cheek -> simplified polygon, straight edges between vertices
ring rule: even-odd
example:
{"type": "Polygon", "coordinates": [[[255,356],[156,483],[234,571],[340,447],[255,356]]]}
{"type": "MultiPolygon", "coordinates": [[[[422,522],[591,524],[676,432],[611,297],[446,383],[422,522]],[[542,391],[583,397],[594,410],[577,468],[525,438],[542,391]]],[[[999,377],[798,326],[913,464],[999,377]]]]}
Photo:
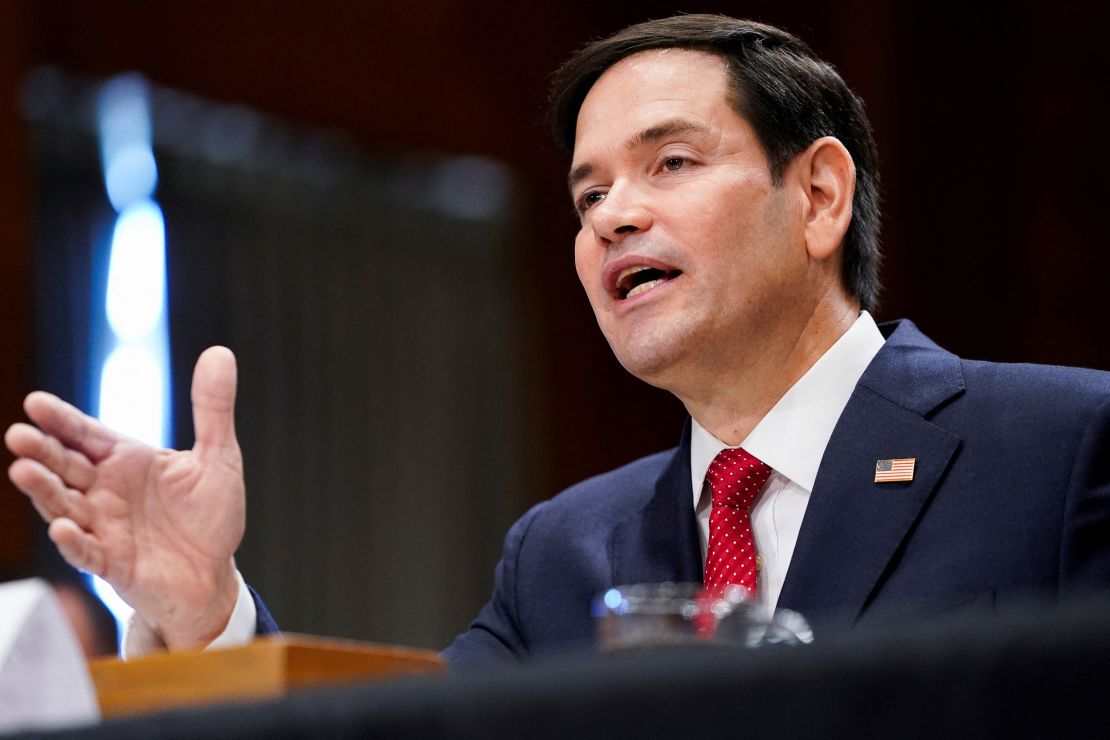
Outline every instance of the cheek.
{"type": "Polygon", "coordinates": [[[574,253],[574,261],[577,274],[581,283],[589,294],[592,285],[598,279],[597,275],[599,270],[598,257],[590,247],[588,239],[584,230],[579,232],[575,240],[574,253]]]}
{"type": "Polygon", "coordinates": [[[599,323],[603,323],[603,316],[605,312],[606,296],[602,280],[605,252],[596,244],[591,235],[584,230],[579,233],[575,241],[574,258],[576,272],[583,288],[587,299],[599,323]]]}

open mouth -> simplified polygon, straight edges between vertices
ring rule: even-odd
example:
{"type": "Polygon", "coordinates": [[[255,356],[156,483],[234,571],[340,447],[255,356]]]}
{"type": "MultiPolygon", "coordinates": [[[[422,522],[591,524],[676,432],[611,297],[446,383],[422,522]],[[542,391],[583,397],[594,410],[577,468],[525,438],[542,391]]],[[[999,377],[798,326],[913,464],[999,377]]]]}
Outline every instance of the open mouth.
{"type": "Polygon", "coordinates": [[[682,271],[676,270],[667,271],[644,265],[639,265],[624,269],[619,274],[616,281],[616,292],[619,299],[624,300],[646,292],[659,285],[680,275],[682,271]]]}

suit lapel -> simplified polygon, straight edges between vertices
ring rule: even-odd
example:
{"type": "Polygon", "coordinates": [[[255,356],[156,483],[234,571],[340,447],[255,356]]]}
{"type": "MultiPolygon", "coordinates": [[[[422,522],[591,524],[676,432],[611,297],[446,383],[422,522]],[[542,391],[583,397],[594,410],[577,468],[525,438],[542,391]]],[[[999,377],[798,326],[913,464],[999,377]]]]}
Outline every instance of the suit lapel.
{"type": "Polygon", "coordinates": [[[866,607],[958,449],[960,438],[928,421],[925,416],[963,390],[959,360],[925,338],[907,321],[898,326],[883,328],[894,331],[859,382],[832,435],[821,463],[778,605],[798,611],[810,619],[817,631],[849,628],[866,607]],[[874,472],[877,459],[916,457],[913,481],[901,483],[874,483],[874,472]]]}
{"type": "Polygon", "coordinates": [[[653,495],[643,508],[632,513],[615,527],[609,543],[613,585],[665,582],[700,582],[702,577],[701,557],[690,482],[690,424],[687,420],[680,445],[655,484],[653,495]]]}

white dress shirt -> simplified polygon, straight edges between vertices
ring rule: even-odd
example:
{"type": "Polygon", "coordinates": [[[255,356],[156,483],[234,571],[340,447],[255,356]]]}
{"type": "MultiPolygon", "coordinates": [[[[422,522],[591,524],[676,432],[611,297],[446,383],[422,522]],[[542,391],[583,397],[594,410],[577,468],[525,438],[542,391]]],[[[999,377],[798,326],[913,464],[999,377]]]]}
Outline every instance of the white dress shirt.
{"type": "MultiPolygon", "coordinates": [[[[204,648],[206,650],[237,646],[247,644],[253,639],[256,628],[257,611],[253,599],[241,574],[237,571],[239,589],[238,596],[228,623],[223,632],[204,648]]],[[[121,650],[121,655],[124,660],[141,657],[166,648],[161,638],[149,629],[133,614],[124,628],[121,650]]]]}
{"type": "MultiPolygon", "coordinates": [[[[846,333],[790,388],[740,445],[774,470],[751,513],[755,543],[764,563],[759,579],[758,596],[768,616],[777,603],[824,450],[858,380],[885,341],[871,316],[864,310],[846,333]]],[[[707,549],[711,495],[703,479],[715,455],[727,446],[704,429],[695,419],[692,423],[691,448],[692,497],[699,528],[703,563],[707,549]]],[[[206,649],[246,644],[255,636],[256,607],[240,574],[239,595],[226,629],[206,649]]],[[[133,617],[125,628],[122,652],[124,659],[138,657],[164,647],[158,638],[133,617]]]]}
{"type": "MultiPolygon", "coordinates": [[[[865,310],[848,330],[780,399],[739,446],[772,468],[772,474],[752,509],[753,537],[764,564],[758,578],[757,597],[766,616],[772,614],[780,595],[821,460],[834,428],[862,374],[884,343],[884,339],[871,316],[865,310]]],[[[705,474],[716,455],[728,446],[693,420],[691,435],[691,481],[703,563],[707,552],[712,494],[705,482],[705,474]]]]}

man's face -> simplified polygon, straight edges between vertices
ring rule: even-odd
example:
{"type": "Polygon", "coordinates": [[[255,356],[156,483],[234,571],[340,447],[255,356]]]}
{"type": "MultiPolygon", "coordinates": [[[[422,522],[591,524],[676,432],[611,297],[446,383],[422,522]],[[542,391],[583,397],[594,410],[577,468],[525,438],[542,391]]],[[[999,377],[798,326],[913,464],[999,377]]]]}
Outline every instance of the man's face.
{"type": "Polygon", "coordinates": [[[812,310],[803,228],[804,207],[791,188],[775,187],[755,131],[728,103],[726,62],[703,52],[669,49],[644,52],[625,58],[604,73],[586,96],[578,117],[570,189],[582,222],[575,246],[576,268],[601,328],[622,366],[644,380],[677,393],[711,382],[717,371],[742,369],[753,348],[784,337],[784,325],[812,310]]]}

